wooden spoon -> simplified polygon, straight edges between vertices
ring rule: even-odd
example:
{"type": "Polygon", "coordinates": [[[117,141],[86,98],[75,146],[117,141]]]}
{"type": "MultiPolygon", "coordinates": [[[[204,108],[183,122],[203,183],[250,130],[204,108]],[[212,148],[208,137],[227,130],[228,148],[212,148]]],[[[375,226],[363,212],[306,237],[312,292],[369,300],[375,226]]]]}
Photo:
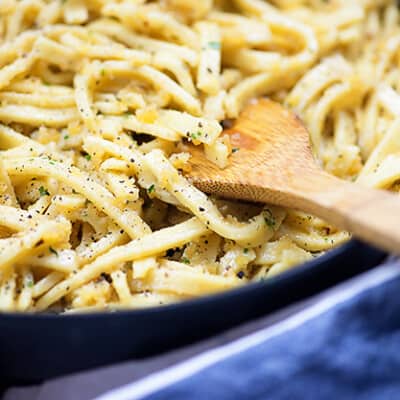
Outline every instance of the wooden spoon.
{"type": "Polygon", "coordinates": [[[338,227],[351,232],[356,236],[370,243],[389,251],[400,253],[400,196],[385,191],[367,188],[337,178],[327,173],[318,166],[312,155],[308,133],[301,120],[279,104],[263,99],[247,106],[231,129],[225,130],[230,136],[233,146],[241,149],[232,155],[230,164],[226,169],[221,169],[206,159],[201,149],[190,146],[192,170],[189,177],[198,188],[205,192],[229,198],[268,203],[303,210],[328,221],[338,227]]]}

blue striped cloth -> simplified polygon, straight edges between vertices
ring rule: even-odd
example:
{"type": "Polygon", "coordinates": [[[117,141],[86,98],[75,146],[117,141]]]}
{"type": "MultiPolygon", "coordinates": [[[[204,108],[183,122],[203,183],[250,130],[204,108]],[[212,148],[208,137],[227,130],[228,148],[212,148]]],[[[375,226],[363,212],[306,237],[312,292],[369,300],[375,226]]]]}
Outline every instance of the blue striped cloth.
{"type": "Polygon", "coordinates": [[[400,399],[400,263],[392,261],[369,272],[348,285],[284,320],[217,348],[213,349],[142,379],[101,395],[97,400],[131,400],[138,399],[155,400],[214,399],[223,400],[246,399],[290,400],[303,399],[377,400],[400,399]]]}

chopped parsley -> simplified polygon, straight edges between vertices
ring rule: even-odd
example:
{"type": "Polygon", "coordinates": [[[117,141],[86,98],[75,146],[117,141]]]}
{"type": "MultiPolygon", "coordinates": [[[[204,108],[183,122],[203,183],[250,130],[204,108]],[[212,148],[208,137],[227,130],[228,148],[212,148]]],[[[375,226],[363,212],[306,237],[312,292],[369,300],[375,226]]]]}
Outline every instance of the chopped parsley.
{"type": "Polygon", "coordinates": [[[272,229],[275,227],[276,223],[275,219],[271,211],[267,209],[266,211],[268,215],[265,215],[264,218],[266,225],[272,229]]]}
{"type": "Polygon", "coordinates": [[[185,264],[190,264],[190,260],[188,258],[184,257],[180,260],[185,264]]]}
{"type": "Polygon", "coordinates": [[[202,132],[199,131],[195,133],[191,133],[190,136],[191,138],[195,140],[202,136],[202,132]]]}
{"type": "Polygon", "coordinates": [[[221,46],[220,42],[215,41],[212,41],[208,42],[208,47],[214,50],[220,50],[221,46]]]}
{"type": "Polygon", "coordinates": [[[50,195],[49,191],[45,188],[46,187],[40,186],[39,190],[38,188],[40,196],[48,196],[50,195]]]}
{"type": "Polygon", "coordinates": [[[147,189],[148,193],[153,193],[155,190],[155,185],[153,184],[147,189]]]}
{"type": "Polygon", "coordinates": [[[69,135],[65,135],[64,138],[64,140],[68,140],[69,139],[69,135]]]}
{"type": "Polygon", "coordinates": [[[84,156],[86,160],[90,161],[91,159],[91,155],[89,154],[85,154],[84,156]]]}
{"type": "Polygon", "coordinates": [[[53,248],[50,246],[49,249],[49,251],[57,256],[58,256],[58,252],[53,248]]]}
{"type": "Polygon", "coordinates": [[[34,286],[34,283],[31,277],[29,277],[26,282],[26,286],[30,288],[34,286]]]}
{"type": "Polygon", "coordinates": [[[249,250],[248,248],[244,248],[243,251],[244,254],[247,254],[249,250]]]}

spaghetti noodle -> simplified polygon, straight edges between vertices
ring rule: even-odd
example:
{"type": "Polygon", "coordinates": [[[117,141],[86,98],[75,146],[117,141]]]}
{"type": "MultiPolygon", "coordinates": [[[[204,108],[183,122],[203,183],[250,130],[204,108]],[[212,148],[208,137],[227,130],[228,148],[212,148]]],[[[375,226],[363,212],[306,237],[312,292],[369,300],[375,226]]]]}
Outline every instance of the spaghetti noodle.
{"type": "Polygon", "coordinates": [[[190,170],[190,158],[182,145],[188,141],[203,147],[207,157],[223,169],[229,162],[230,153],[241,150],[232,147],[220,124],[226,119],[236,118],[245,104],[254,97],[266,95],[294,110],[307,123],[315,154],[324,168],[336,176],[379,188],[398,191],[400,174],[400,67],[399,12],[394,1],[384,0],[271,0],[159,0],[1,0],[0,5],[0,311],[38,311],[54,308],[67,312],[164,304],[232,288],[253,280],[265,279],[314,257],[349,239],[349,235],[304,212],[269,206],[264,207],[212,198],[195,189],[183,175],[190,170]]]}

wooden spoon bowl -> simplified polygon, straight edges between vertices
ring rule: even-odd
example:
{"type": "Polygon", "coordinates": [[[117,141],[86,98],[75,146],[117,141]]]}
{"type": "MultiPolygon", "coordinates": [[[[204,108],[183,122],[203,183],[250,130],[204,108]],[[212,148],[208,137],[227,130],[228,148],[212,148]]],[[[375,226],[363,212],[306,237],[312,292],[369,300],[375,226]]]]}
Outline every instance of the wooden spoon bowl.
{"type": "Polygon", "coordinates": [[[311,213],[326,220],[340,228],[350,231],[360,238],[389,251],[400,252],[400,196],[383,191],[367,188],[337,178],[324,171],[316,162],[312,154],[308,131],[298,117],[279,104],[269,100],[261,99],[247,106],[231,128],[224,132],[230,135],[232,146],[239,149],[232,155],[229,167],[222,169],[206,159],[202,150],[195,146],[190,146],[192,170],[189,176],[190,180],[202,191],[228,198],[267,203],[298,209],[311,213]]]}

